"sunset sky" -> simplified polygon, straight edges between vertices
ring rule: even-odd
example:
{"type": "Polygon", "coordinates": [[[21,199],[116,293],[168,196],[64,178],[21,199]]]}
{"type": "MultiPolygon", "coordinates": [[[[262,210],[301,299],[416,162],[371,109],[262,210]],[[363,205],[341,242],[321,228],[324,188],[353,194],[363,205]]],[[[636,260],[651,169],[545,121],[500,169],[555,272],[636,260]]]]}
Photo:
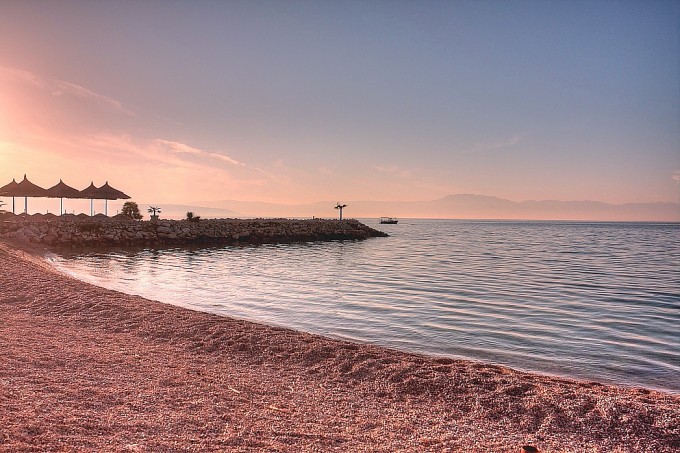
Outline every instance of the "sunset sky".
{"type": "Polygon", "coordinates": [[[519,201],[531,199],[594,200],[609,202],[678,202],[680,194],[680,2],[674,1],[4,1],[0,2],[0,186],[27,173],[30,180],[46,188],[62,180],[77,188],[108,183],[149,204],[228,199],[300,204],[324,200],[431,200],[458,193],[484,194],[519,201]]]}

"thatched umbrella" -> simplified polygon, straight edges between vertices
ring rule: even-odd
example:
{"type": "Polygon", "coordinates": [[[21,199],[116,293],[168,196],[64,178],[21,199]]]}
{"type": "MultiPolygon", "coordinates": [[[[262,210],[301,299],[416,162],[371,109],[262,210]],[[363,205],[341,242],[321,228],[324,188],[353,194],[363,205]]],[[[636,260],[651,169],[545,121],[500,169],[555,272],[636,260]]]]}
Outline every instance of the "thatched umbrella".
{"type": "Polygon", "coordinates": [[[79,192],[79,198],[90,199],[91,203],[90,205],[91,209],[90,217],[94,215],[93,202],[94,199],[105,199],[105,197],[96,186],[91,181],[91,185],[79,192]]]}
{"type": "Polygon", "coordinates": [[[14,179],[10,183],[4,186],[0,187],[0,196],[12,197],[13,215],[15,212],[15,196],[19,196],[16,193],[16,188],[18,185],[14,179]]]}
{"type": "Polygon", "coordinates": [[[105,213],[107,216],[108,206],[108,200],[126,199],[130,199],[131,197],[127,195],[123,192],[110,186],[106,180],[106,183],[98,189],[99,193],[105,200],[105,213]]]}
{"type": "Polygon", "coordinates": [[[59,183],[52,187],[47,189],[48,197],[53,198],[60,198],[60,215],[64,214],[63,213],[63,198],[81,198],[80,191],[66,184],[60,179],[59,183]]]}
{"type": "Polygon", "coordinates": [[[24,179],[16,185],[15,190],[16,196],[23,196],[25,199],[25,208],[24,213],[27,213],[27,197],[47,197],[47,193],[46,189],[38,186],[31,182],[27,178],[24,174],[24,179]]]}

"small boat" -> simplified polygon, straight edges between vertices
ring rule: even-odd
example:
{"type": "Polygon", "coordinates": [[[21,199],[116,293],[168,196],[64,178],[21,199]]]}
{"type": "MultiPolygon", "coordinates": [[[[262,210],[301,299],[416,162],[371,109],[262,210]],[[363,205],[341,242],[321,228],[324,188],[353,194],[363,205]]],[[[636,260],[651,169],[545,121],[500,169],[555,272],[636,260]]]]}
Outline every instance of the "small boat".
{"type": "Polygon", "coordinates": [[[380,220],[380,224],[397,224],[398,222],[398,220],[390,217],[381,217],[380,220]]]}

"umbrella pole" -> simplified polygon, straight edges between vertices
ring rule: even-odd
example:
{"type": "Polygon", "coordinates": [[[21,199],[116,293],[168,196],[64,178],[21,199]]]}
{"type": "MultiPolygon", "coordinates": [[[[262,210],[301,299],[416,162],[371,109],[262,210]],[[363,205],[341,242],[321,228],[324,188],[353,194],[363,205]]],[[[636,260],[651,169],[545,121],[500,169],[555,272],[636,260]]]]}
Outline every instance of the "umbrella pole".
{"type": "Polygon", "coordinates": [[[63,215],[63,198],[60,198],[60,216],[63,215]]]}
{"type": "Polygon", "coordinates": [[[93,216],[93,199],[91,199],[91,216],[93,216]]]}
{"type": "Polygon", "coordinates": [[[105,215],[109,216],[108,215],[108,200],[105,200],[105,215]]]}
{"type": "Polygon", "coordinates": [[[27,197],[25,197],[25,208],[24,213],[27,214],[27,197]]]}
{"type": "Polygon", "coordinates": [[[15,197],[12,197],[13,205],[13,214],[15,214],[15,197]]]}

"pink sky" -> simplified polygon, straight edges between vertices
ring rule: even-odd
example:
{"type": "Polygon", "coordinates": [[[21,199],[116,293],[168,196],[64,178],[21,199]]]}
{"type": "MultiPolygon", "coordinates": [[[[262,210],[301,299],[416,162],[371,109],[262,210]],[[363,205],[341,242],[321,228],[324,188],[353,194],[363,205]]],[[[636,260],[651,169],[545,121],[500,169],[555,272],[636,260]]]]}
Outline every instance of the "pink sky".
{"type": "Polygon", "coordinates": [[[30,180],[46,188],[62,180],[78,189],[107,182],[143,203],[177,203],[228,199],[292,204],[329,200],[431,200],[458,193],[476,193],[519,201],[531,199],[596,200],[612,203],[680,201],[679,60],[677,5],[663,3],[647,9],[628,6],[613,17],[605,3],[586,11],[560,4],[532,9],[462,2],[459,8],[425,6],[414,15],[400,8],[368,8],[357,21],[357,6],[270,5],[281,20],[273,22],[265,4],[205,4],[199,9],[179,2],[161,10],[152,4],[62,2],[3,4],[0,22],[0,186],[27,173],[30,180]],[[550,19],[561,11],[564,23],[556,24],[550,19]]]}

